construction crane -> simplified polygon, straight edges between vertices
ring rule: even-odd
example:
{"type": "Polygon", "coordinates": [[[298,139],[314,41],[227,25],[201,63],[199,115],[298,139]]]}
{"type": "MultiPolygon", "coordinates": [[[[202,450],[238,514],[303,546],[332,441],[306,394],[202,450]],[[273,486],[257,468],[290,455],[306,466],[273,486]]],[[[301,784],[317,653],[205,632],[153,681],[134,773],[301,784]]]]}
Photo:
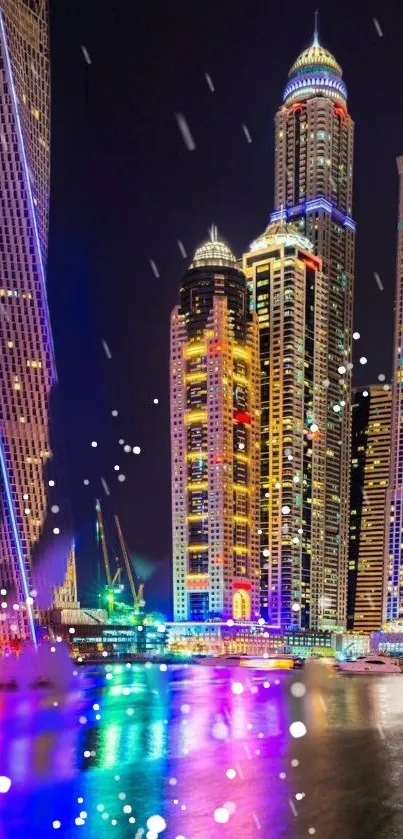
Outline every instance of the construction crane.
{"type": "MultiPolygon", "coordinates": [[[[145,608],[144,591],[144,585],[140,583],[137,592],[136,590],[131,563],[126,546],[118,517],[115,515],[114,520],[131,593],[133,602],[133,606],[129,606],[123,603],[116,602],[116,595],[119,595],[124,588],[121,582],[122,568],[118,565],[116,573],[112,576],[108,551],[105,528],[101,505],[98,499],[95,506],[96,514],[96,530],[97,542],[100,546],[104,565],[107,583],[106,588],[106,601],[107,609],[110,615],[119,612],[121,617],[126,613],[134,609],[134,613],[137,615],[145,608]]],[[[119,563],[117,557],[115,562],[119,563]]]]}
{"type": "Polygon", "coordinates": [[[117,515],[115,515],[114,519],[118,536],[122,554],[125,565],[126,571],[133,600],[134,609],[137,614],[144,609],[145,605],[144,594],[144,584],[140,583],[137,592],[136,590],[131,563],[123,536],[119,520],[117,515]]]}
{"type": "Polygon", "coordinates": [[[122,589],[121,580],[122,569],[118,567],[113,577],[111,571],[106,541],[105,530],[100,500],[96,500],[95,508],[97,517],[96,528],[97,541],[101,548],[107,581],[106,600],[109,613],[113,610],[115,602],[115,595],[120,593],[122,589]]]}

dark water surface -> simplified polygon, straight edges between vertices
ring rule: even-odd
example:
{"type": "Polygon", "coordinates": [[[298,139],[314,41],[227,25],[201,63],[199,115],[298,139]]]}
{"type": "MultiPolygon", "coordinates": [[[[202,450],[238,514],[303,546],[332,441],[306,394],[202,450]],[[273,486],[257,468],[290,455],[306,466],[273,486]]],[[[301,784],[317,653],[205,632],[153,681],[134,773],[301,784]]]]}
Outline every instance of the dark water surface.
{"type": "Polygon", "coordinates": [[[66,696],[0,696],[0,774],[11,778],[11,789],[0,795],[0,839],[62,837],[86,839],[157,839],[157,834],[147,828],[147,819],[158,814],[166,823],[161,839],[287,839],[314,836],[320,839],[403,839],[403,676],[329,676],[308,670],[295,674],[259,674],[241,668],[226,670],[198,667],[169,668],[162,673],[158,665],[115,666],[92,677],[80,670],[76,691],[66,696]],[[288,727],[297,720],[305,723],[307,735],[295,740],[288,727]],[[307,686],[304,697],[293,697],[290,688],[296,680],[307,686]],[[229,821],[218,824],[213,815],[217,810],[229,821]]]}

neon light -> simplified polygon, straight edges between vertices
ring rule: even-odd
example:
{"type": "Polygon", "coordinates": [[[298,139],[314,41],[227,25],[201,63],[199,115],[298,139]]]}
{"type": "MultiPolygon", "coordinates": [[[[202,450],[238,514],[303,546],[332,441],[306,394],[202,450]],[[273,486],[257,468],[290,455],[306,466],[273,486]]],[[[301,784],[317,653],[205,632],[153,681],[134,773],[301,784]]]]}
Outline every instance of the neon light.
{"type": "Polygon", "coordinates": [[[232,518],[234,522],[241,524],[251,524],[251,519],[247,516],[243,514],[234,513],[232,518]]]}
{"type": "Polygon", "coordinates": [[[244,454],[241,452],[234,452],[234,458],[235,458],[241,462],[245,463],[249,463],[249,457],[244,454]]]}
{"type": "Polygon", "coordinates": [[[200,482],[190,482],[187,484],[187,488],[189,492],[196,491],[194,492],[201,491],[207,491],[208,487],[208,483],[207,481],[204,481],[200,482]]]}
{"type": "Polygon", "coordinates": [[[251,423],[251,416],[249,413],[238,410],[234,410],[234,420],[239,423],[244,424],[250,425],[251,423]]]}
{"type": "Polygon", "coordinates": [[[188,358],[191,357],[201,355],[206,355],[207,348],[205,344],[189,344],[184,346],[184,356],[188,358]]]}
{"type": "Polygon", "coordinates": [[[215,464],[223,464],[224,462],[224,456],[220,454],[215,454],[217,455],[213,455],[212,459],[212,463],[215,464]]]}
{"type": "Polygon", "coordinates": [[[335,113],[342,117],[344,119],[346,119],[348,116],[346,109],[342,106],[337,106],[335,109],[335,113]]]}
{"type": "Polygon", "coordinates": [[[33,643],[37,647],[37,642],[33,614],[31,604],[29,598],[29,589],[24,562],[22,548],[18,531],[12,496],[4,454],[2,438],[0,436],[0,466],[3,478],[4,485],[6,493],[11,522],[17,554],[21,578],[28,616],[33,643]]]}
{"type": "Polygon", "coordinates": [[[332,76],[322,76],[308,74],[291,79],[286,85],[283,96],[283,101],[286,105],[289,99],[295,97],[302,98],[305,96],[320,94],[326,92],[330,97],[340,99],[343,105],[347,97],[347,89],[345,83],[339,78],[332,76]]]}
{"type": "Polygon", "coordinates": [[[233,355],[235,358],[239,358],[245,360],[250,360],[250,352],[247,347],[242,347],[238,345],[234,345],[233,348],[233,355]]]}
{"type": "Polygon", "coordinates": [[[201,410],[195,409],[193,410],[189,410],[185,415],[185,424],[191,424],[202,423],[207,421],[207,410],[201,410]]]}
{"type": "Polygon", "coordinates": [[[207,452],[205,451],[200,451],[198,452],[188,452],[186,455],[187,459],[191,460],[192,461],[201,460],[199,459],[207,458],[207,452]]]}
{"type": "Polygon", "coordinates": [[[0,10],[0,35],[5,54],[7,73],[10,88],[14,107],[14,112],[25,178],[25,184],[28,196],[28,201],[31,212],[31,220],[33,228],[37,254],[39,271],[39,276],[42,289],[43,303],[45,310],[46,331],[50,350],[50,360],[52,379],[53,383],[57,381],[57,377],[53,339],[50,327],[50,317],[48,305],[45,276],[34,205],[24,144],[21,124],[18,109],[18,104],[16,95],[7,45],[2,12],[0,10]]]}
{"type": "Polygon", "coordinates": [[[251,590],[252,586],[251,582],[245,581],[234,581],[233,584],[233,589],[238,590],[242,590],[247,591],[251,590]]]}
{"type": "Polygon", "coordinates": [[[199,372],[189,373],[185,375],[185,382],[188,383],[196,383],[204,381],[207,379],[207,373],[202,371],[197,371],[199,372]]]}
{"type": "Polygon", "coordinates": [[[283,219],[285,214],[287,220],[291,219],[295,216],[301,216],[312,211],[323,210],[331,215],[339,223],[355,232],[356,228],[356,223],[351,217],[341,211],[327,199],[322,196],[318,196],[294,206],[285,208],[283,211],[276,211],[271,214],[270,218],[270,222],[275,222],[283,219]]]}

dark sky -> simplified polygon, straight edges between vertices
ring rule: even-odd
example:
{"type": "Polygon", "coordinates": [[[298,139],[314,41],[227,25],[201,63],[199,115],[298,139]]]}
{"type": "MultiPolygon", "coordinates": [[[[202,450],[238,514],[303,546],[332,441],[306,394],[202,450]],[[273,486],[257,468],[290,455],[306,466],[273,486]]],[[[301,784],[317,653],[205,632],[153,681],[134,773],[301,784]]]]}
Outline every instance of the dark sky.
{"type": "MultiPolygon", "coordinates": [[[[311,39],[316,2],[234,0],[51,0],[52,84],[52,171],[49,290],[63,410],[72,503],[78,542],[78,569],[81,599],[95,602],[96,566],[92,534],[94,497],[104,498],[106,514],[119,513],[131,552],[157,564],[146,591],[149,605],[170,612],[170,578],[169,319],[187,263],[180,254],[176,239],[182,240],[190,258],[213,222],[238,255],[265,226],[273,207],[273,117],[279,105],[290,65],[311,39]],[[187,151],[175,122],[175,112],[184,113],[196,142],[196,151],[187,151]],[[121,438],[142,448],[141,455],[124,454],[117,441],[121,438]],[[113,464],[120,464],[127,481],[119,485],[113,464]],[[106,500],[99,476],[105,476],[112,495],[106,500]],[[107,340],[113,359],[106,359],[101,340],[107,340]],[[254,142],[247,143],[241,124],[246,123],[254,142]],[[216,92],[209,91],[204,73],[210,73],[216,92]],[[161,277],[155,278],[148,260],[154,259],[161,277]],[[87,66],[80,46],[86,47],[92,63],[87,66]],[[119,417],[113,420],[110,410],[119,409],[119,417]]],[[[319,3],[321,40],[342,64],[349,95],[349,110],[356,124],[354,216],[358,223],[354,325],[363,335],[354,348],[369,358],[368,366],[357,370],[357,383],[375,382],[379,373],[391,374],[397,190],[396,154],[403,153],[403,3],[351,2],[319,3]],[[378,37],[372,18],[378,18],[384,37],[378,37]],[[385,290],[380,292],[373,272],[379,273],[385,290]]]]}

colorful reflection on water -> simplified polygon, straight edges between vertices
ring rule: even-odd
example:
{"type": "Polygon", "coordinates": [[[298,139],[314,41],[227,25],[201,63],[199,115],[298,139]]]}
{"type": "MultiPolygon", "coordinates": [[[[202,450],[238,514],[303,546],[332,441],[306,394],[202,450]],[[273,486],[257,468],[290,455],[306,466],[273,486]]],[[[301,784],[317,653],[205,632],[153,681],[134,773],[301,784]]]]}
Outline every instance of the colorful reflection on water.
{"type": "Polygon", "coordinates": [[[166,821],[166,829],[159,835],[168,839],[228,839],[234,837],[269,839],[316,836],[326,839],[356,839],[365,825],[364,837],[403,836],[403,794],[400,779],[403,751],[403,685],[399,677],[378,679],[334,677],[308,678],[309,674],[260,674],[239,669],[223,670],[204,667],[173,667],[162,673],[158,665],[114,666],[97,674],[79,672],[76,691],[66,696],[0,696],[0,773],[13,779],[9,793],[0,796],[0,839],[31,836],[133,839],[155,839],[158,835],[147,829],[147,819],[158,814],[166,821]],[[288,728],[295,719],[306,723],[307,736],[295,741],[288,728]],[[289,687],[296,681],[305,683],[305,695],[294,697],[289,687]],[[227,823],[216,823],[214,814],[218,817],[228,818],[227,823]]]}

